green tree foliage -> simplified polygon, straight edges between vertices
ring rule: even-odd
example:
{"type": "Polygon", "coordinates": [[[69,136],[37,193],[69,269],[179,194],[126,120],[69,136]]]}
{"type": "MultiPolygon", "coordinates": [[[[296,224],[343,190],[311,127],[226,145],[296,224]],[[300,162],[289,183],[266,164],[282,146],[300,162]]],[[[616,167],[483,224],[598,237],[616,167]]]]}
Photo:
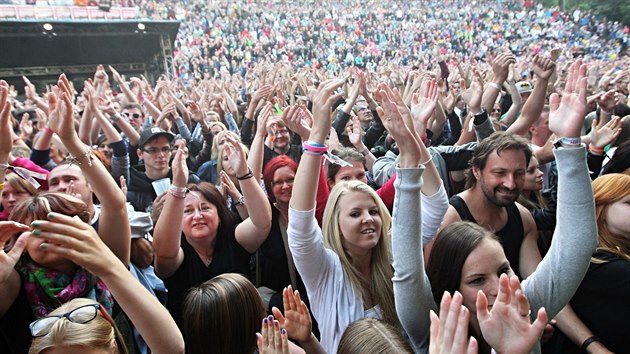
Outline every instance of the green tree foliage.
{"type": "Polygon", "coordinates": [[[547,7],[559,7],[567,11],[571,11],[576,8],[579,8],[583,10],[591,10],[595,13],[597,17],[601,19],[605,18],[609,20],[618,21],[623,23],[627,26],[630,26],[630,1],[624,0],[542,0],[537,1],[547,7]]]}

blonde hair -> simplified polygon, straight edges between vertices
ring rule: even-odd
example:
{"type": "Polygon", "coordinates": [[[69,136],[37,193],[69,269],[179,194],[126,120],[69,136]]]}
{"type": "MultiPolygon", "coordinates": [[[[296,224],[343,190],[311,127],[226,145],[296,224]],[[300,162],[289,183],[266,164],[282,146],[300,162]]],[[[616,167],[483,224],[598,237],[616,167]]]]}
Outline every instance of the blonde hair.
{"type": "Polygon", "coordinates": [[[385,321],[397,327],[399,326],[395,309],[392,279],[393,275],[391,252],[391,237],[390,233],[391,223],[391,217],[385,205],[373,189],[361,181],[345,181],[335,185],[328,199],[323,218],[323,226],[322,230],[325,246],[336,252],[340,260],[344,272],[354,287],[360,294],[365,304],[379,305],[383,312],[385,321]],[[377,206],[382,222],[380,239],[371,254],[370,271],[370,280],[364,280],[359,271],[353,264],[352,256],[344,249],[342,241],[343,237],[340,226],[341,198],[352,192],[361,192],[371,197],[377,206]]]}
{"type": "Polygon", "coordinates": [[[34,186],[18,175],[14,173],[9,173],[5,175],[5,182],[10,185],[16,190],[20,192],[25,192],[33,196],[39,192],[34,186]]]}
{"type": "MultiPolygon", "coordinates": [[[[630,244],[623,235],[616,235],[610,231],[606,218],[608,207],[612,204],[630,195],[630,175],[613,173],[601,176],[596,179],[592,183],[595,201],[596,213],[596,218],[598,227],[599,243],[598,249],[604,251],[612,253],[625,259],[630,260],[630,244]]],[[[602,263],[603,261],[592,257],[592,261],[596,263],[602,263]]]]}
{"type": "MultiPolygon", "coordinates": [[[[211,150],[211,159],[216,160],[218,161],[219,151],[220,153],[219,146],[219,142],[223,139],[226,134],[233,136],[236,140],[240,142],[240,136],[234,132],[228,130],[224,130],[219,132],[213,137],[213,138],[211,150]]],[[[219,168],[218,171],[220,171],[219,168]]]]}
{"type": "MultiPolygon", "coordinates": [[[[29,354],[37,354],[49,348],[58,347],[77,346],[94,348],[106,350],[111,350],[116,338],[115,334],[115,330],[111,323],[97,310],[97,314],[94,320],[81,324],[72,322],[65,318],[61,318],[51,326],[49,333],[44,336],[33,338],[31,346],[29,350],[29,354]]],[[[94,300],[82,298],[76,298],[62,305],[49,314],[52,315],[60,315],[82,306],[94,304],[98,304],[94,300]]]]}
{"type": "Polygon", "coordinates": [[[371,318],[365,318],[354,322],[347,327],[340,340],[337,352],[339,354],[355,354],[370,353],[393,354],[414,353],[408,342],[403,338],[400,330],[393,326],[385,322],[371,318]]]}

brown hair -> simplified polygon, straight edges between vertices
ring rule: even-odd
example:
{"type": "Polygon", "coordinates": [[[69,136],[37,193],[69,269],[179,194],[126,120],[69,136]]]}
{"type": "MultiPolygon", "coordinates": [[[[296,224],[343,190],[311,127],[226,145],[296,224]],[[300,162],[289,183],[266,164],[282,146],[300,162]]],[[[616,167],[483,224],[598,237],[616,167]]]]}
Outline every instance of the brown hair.
{"type": "Polygon", "coordinates": [[[436,237],[428,261],[426,271],[430,281],[434,299],[438,304],[445,291],[452,293],[459,289],[463,267],[466,260],[472,251],[476,249],[481,242],[485,239],[499,240],[492,232],[477,224],[466,221],[459,221],[445,227],[436,237]]]}
{"type": "MultiPolygon", "coordinates": [[[[359,152],[356,149],[348,147],[342,147],[331,152],[343,160],[351,163],[355,161],[361,162],[365,168],[366,162],[366,158],[359,152]]],[[[326,163],[326,177],[329,182],[334,182],[335,177],[341,168],[341,165],[330,163],[328,160],[326,163]]]]}
{"type": "Polygon", "coordinates": [[[215,277],[199,286],[190,289],[184,299],[183,306],[184,335],[186,346],[186,352],[190,354],[204,353],[253,353],[256,347],[256,338],[255,333],[260,330],[260,325],[265,313],[261,299],[254,285],[241,274],[227,273],[215,277]]]}
{"type": "Polygon", "coordinates": [[[499,157],[504,150],[521,150],[523,151],[526,163],[526,167],[528,166],[532,155],[532,151],[529,146],[529,142],[525,139],[517,135],[508,132],[498,131],[500,132],[495,132],[490,136],[479,143],[469,162],[470,168],[466,170],[466,188],[471,188],[475,186],[477,181],[472,172],[472,168],[477,168],[482,171],[485,168],[488,158],[495,150],[499,157]]]}
{"type": "Polygon", "coordinates": [[[224,229],[232,226],[236,221],[234,214],[228,209],[226,200],[222,193],[212,184],[208,182],[202,182],[198,184],[189,184],[187,188],[188,188],[190,192],[198,192],[210,203],[216,207],[220,223],[219,227],[218,234],[222,234],[224,229]]]}
{"type": "Polygon", "coordinates": [[[51,192],[45,192],[23,200],[15,206],[10,215],[10,220],[23,223],[29,220],[46,219],[48,213],[53,212],[64,214],[70,216],[78,216],[84,223],[89,223],[89,212],[86,204],[79,199],[67,194],[51,192]]]}

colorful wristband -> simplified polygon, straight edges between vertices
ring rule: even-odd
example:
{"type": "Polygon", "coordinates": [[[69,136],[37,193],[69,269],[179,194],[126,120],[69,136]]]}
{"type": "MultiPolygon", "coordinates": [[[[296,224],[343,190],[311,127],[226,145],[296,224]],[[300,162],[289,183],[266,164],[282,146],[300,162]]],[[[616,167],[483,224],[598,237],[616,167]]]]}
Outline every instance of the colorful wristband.
{"type": "Polygon", "coordinates": [[[324,144],[320,144],[309,142],[311,141],[307,141],[303,143],[303,149],[305,152],[308,151],[312,153],[323,154],[324,154],[328,151],[328,147],[324,144]],[[313,145],[316,144],[318,145],[313,145]]]}

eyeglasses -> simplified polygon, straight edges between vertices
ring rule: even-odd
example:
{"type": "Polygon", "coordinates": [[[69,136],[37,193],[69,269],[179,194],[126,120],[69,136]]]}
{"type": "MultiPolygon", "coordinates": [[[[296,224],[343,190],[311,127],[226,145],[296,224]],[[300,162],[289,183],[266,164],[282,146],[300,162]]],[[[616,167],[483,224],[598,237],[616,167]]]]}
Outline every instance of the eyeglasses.
{"type": "Polygon", "coordinates": [[[290,179],[274,181],[272,182],[272,186],[282,186],[286,183],[287,185],[292,186],[294,182],[294,178],[288,178],[290,179]]]}
{"type": "Polygon", "coordinates": [[[279,136],[288,135],[290,134],[289,130],[285,129],[281,130],[282,129],[278,129],[275,133],[275,136],[281,135],[279,136]]]}
{"type": "Polygon", "coordinates": [[[142,148],[141,151],[145,152],[151,155],[155,155],[159,153],[168,154],[172,152],[173,150],[173,148],[169,146],[168,147],[156,148],[153,147],[151,148],[146,149],[142,148]]]}
{"type": "Polygon", "coordinates": [[[32,322],[29,326],[32,337],[39,337],[47,335],[54,324],[60,319],[65,318],[72,323],[85,324],[95,319],[99,310],[102,307],[98,304],[92,304],[88,305],[85,305],[63,314],[44,317],[32,322]]]}
{"type": "Polygon", "coordinates": [[[123,114],[129,118],[132,117],[135,119],[141,118],[139,117],[142,116],[138,113],[123,112],[123,114]]]}
{"type": "Polygon", "coordinates": [[[495,112],[497,112],[501,113],[503,111],[499,108],[496,108],[492,110],[493,114],[495,112]]]}

